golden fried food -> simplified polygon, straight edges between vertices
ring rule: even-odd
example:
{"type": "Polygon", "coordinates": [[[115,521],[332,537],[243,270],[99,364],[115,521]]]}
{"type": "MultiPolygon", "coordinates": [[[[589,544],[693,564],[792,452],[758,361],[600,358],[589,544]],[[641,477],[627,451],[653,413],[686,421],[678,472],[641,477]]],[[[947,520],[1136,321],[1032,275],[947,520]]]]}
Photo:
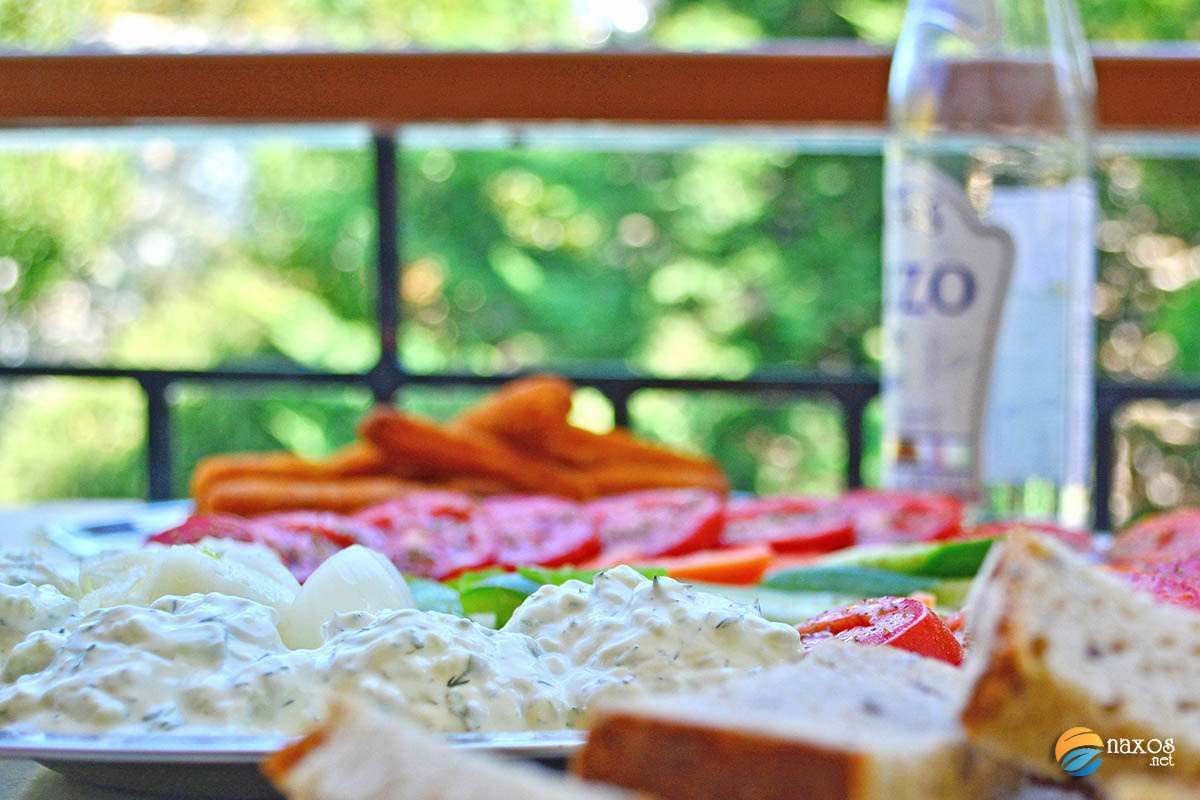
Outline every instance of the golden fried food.
{"type": "Polygon", "coordinates": [[[605,495],[649,489],[684,488],[701,488],[724,494],[728,492],[728,483],[720,470],[700,469],[689,467],[666,466],[652,463],[629,462],[604,464],[588,469],[585,473],[592,481],[598,495],[605,495]]]}
{"type": "Polygon", "coordinates": [[[388,466],[379,450],[368,443],[357,440],[334,452],[325,462],[317,462],[328,469],[328,474],[345,477],[378,474],[388,471],[388,466]]]}
{"type": "Polygon", "coordinates": [[[461,476],[450,478],[434,484],[430,484],[430,488],[463,493],[483,497],[512,494],[519,494],[523,491],[518,487],[505,481],[493,478],[478,476],[461,476]]]}
{"type": "Polygon", "coordinates": [[[228,513],[247,516],[290,510],[315,510],[349,513],[429,486],[388,475],[323,478],[301,478],[278,476],[243,476],[225,478],[195,496],[197,513],[228,513]]]}
{"type": "Polygon", "coordinates": [[[274,477],[318,480],[395,472],[378,451],[367,442],[355,442],[336,452],[327,461],[312,461],[287,452],[247,453],[236,453],[211,456],[201,460],[194,470],[190,487],[192,495],[198,497],[204,495],[214,486],[231,478],[246,477],[274,477]]]}
{"type": "Polygon", "coordinates": [[[360,423],[359,434],[380,449],[388,459],[420,465],[436,478],[453,478],[463,476],[482,476],[506,482],[523,491],[538,492],[574,498],[586,498],[594,494],[591,482],[577,471],[547,462],[525,453],[484,432],[447,427],[386,407],[377,407],[360,423]]]}
{"type": "Polygon", "coordinates": [[[250,514],[292,508],[337,511],[355,508],[417,488],[438,488],[482,496],[516,493],[544,493],[579,499],[639,489],[697,487],[727,492],[726,478],[715,461],[642,440],[622,428],[601,435],[569,424],[574,386],[569,380],[549,375],[536,375],[512,381],[444,426],[382,406],[371,412],[359,426],[359,439],[324,461],[311,461],[286,452],[217,455],[199,462],[190,489],[199,510],[250,514]]]}
{"type": "Polygon", "coordinates": [[[536,375],[512,381],[456,417],[452,424],[456,428],[486,432],[502,438],[513,436],[520,438],[534,434],[540,428],[550,424],[564,424],[571,408],[574,384],[558,376],[536,375]]]}
{"type": "Polygon", "coordinates": [[[571,425],[568,420],[574,386],[564,379],[552,376],[538,375],[513,381],[456,418],[453,423],[456,428],[480,431],[504,440],[516,447],[571,466],[591,468],[596,465],[625,463],[656,464],[720,476],[720,469],[712,459],[687,454],[637,438],[627,430],[617,429],[601,435],[571,425]]]}
{"type": "Polygon", "coordinates": [[[563,423],[544,427],[535,434],[523,437],[519,440],[509,439],[516,445],[546,457],[589,470],[599,466],[629,464],[654,465],[664,470],[675,469],[721,475],[720,467],[712,460],[670,449],[664,446],[639,439],[624,429],[616,429],[601,435],[563,423]]]}

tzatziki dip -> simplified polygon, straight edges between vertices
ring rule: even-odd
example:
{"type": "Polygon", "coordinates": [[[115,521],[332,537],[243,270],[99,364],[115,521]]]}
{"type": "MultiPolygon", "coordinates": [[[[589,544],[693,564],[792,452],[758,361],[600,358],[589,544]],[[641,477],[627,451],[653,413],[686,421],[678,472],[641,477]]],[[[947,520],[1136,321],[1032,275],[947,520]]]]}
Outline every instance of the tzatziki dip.
{"type": "Polygon", "coordinates": [[[329,691],[353,691],[433,732],[459,732],[563,729],[581,725],[590,705],[608,697],[666,692],[710,683],[801,657],[799,636],[792,626],[768,621],[753,610],[664,577],[649,579],[625,566],[598,573],[591,585],[575,580],[537,590],[498,631],[468,618],[415,609],[402,577],[380,556],[355,546],[331,558],[301,587],[269,550],[240,542],[206,540],[196,545],[156,546],[83,564],[76,577],[32,553],[0,554],[0,728],[15,732],[84,733],[300,733],[321,717],[329,691]]]}

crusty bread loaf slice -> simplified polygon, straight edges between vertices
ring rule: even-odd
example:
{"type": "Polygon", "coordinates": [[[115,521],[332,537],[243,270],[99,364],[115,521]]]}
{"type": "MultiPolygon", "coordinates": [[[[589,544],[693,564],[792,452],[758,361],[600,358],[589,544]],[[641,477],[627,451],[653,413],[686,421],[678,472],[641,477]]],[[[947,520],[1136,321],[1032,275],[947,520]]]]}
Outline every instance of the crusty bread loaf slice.
{"type": "Polygon", "coordinates": [[[616,790],[590,786],[579,780],[532,765],[506,762],[458,750],[404,723],[345,697],[332,701],[326,720],[306,737],[269,758],[262,767],[265,773],[289,800],[500,800],[505,797],[524,800],[630,800],[631,796],[616,790]]]}
{"type": "Polygon", "coordinates": [[[1197,793],[1195,788],[1170,779],[1170,769],[1163,770],[1163,776],[1158,778],[1132,774],[1120,775],[1106,782],[1103,795],[1106,800],[1195,800],[1197,793]]]}
{"type": "Polygon", "coordinates": [[[667,800],[718,800],[803,798],[807,800],[946,800],[984,797],[1008,785],[996,765],[971,753],[957,720],[963,690],[960,671],[944,663],[888,647],[871,647],[834,641],[821,645],[799,662],[733,680],[718,688],[599,708],[593,713],[591,733],[573,768],[583,777],[647,792],[667,800]]]}
{"type": "Polygon", "coordinates": [[[983,567],[965,607],[968,624],[968,699],[961,717],[970,737],[996,754],[1020,760],[1029,770],[1060,778],[1064,776],[1054,759],[1055,742],[1068,729],[1080,726],[1092,729],[1104,740],[1115,737],[1144,740],[1174,738],[1174,767],[1151,766],[1151,754],[1106,754],[1092,780],[1099,783],[1121,774],[1140,774],[1200,785],[1200,614],[1158,602],[1052,540],[1034,535],[1013,533],[1005,544],[994,547],[983,567]]]}

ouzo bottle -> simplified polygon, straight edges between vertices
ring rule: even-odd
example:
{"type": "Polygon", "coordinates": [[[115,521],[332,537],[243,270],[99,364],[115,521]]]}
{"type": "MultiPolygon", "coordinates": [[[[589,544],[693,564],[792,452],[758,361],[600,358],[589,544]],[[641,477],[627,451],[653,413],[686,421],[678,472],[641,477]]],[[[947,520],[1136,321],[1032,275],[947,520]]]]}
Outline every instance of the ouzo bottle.
{"type": "Polygon", "coordinates": [[[1092,169],[1095,81],[1087,43],[1072,0],[911,0],[893,60],[889,86],[889,135],[885,151],[883,365],[883,483],[891,488],[956,493],[986,515],[1044,518],[1077,525],[1088,521],[1092,462],[1094,237],[1096,200],[1092,169]]]}

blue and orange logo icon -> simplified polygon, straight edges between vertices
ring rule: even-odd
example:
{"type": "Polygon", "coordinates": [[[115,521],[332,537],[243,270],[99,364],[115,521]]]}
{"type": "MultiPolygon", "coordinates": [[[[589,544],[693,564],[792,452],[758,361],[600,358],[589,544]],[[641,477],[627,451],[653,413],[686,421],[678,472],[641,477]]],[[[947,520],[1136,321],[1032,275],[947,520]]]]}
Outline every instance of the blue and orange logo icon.
{"type": "Polygon", "coordinates": [[[1054,752],[1055,760],[1065,772],[1073,777],[1085,777],[1095,772],[1103,762],[1101,756],[1105,748],[1104,740],[1091,729],[1084,727],[1073,727],[1062,733],[1056,742],[1054,752]]]}

